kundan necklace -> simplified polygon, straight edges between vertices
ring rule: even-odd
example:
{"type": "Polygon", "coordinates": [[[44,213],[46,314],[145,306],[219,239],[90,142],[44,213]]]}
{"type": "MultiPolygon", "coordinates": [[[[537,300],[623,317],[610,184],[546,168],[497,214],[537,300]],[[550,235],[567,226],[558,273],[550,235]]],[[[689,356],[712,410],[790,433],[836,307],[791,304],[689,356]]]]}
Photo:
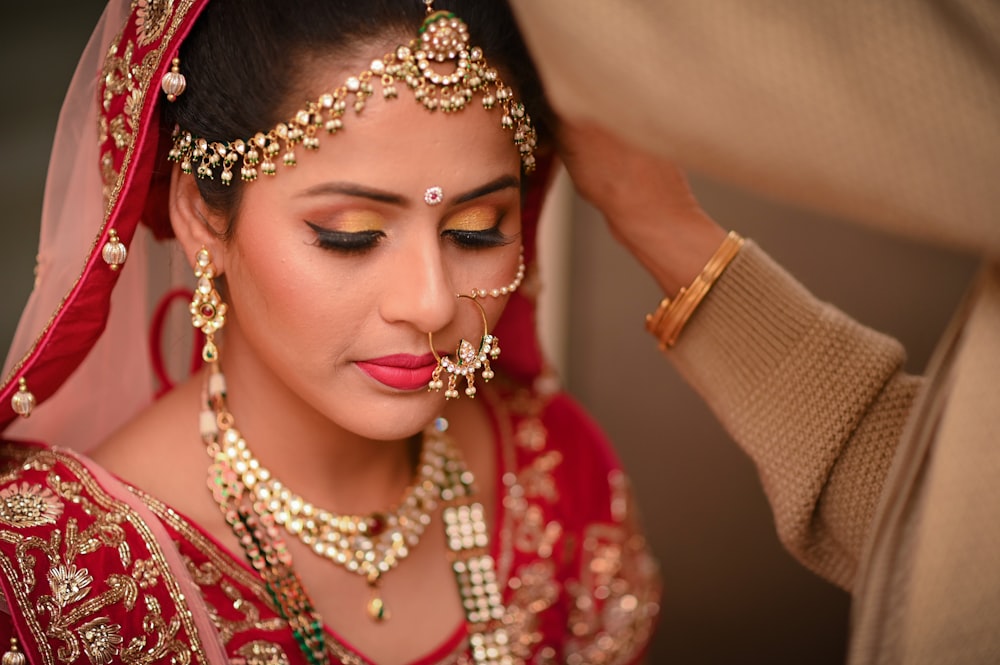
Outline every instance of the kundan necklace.
{"type": "Polygon", "coordinates": [[[487,665],[514,664],[523,662],[514,655],[502,620],[505,612],[489,546],[489,536],[482,505],[474,501],[474,479],[451,440],[445,436],[447,421],[440,417],[424,433],[416,481],[406,491],[395,510],[363,516],[342,516],[313,506],[279,482],[253,456],[227,408],[225,380],[216,362],[207,377],[200,431],[211,460],[207,482],[225,518],[239,540],[251,565],[260,573],[283,618],[287,620],[303,653],[312,665],[327,665],[330,655],[321,620],[292,566],[291,557],[280,534],[281,528],[311,547],[313,552],[366,578],[373,594],[366,607],[371,618],[381,621],[389,616],[379,590],[380,577],[397,566],[417,544],[437,507],[441,507],[447,543],[469,630],[469,644],[475,662],[487,665]]]}

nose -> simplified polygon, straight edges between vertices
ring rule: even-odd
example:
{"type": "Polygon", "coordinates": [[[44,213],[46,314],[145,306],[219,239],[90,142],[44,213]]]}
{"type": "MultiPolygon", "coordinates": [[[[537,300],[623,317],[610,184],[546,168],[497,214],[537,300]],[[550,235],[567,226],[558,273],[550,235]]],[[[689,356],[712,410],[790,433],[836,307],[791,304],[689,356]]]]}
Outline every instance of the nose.
{"type": "Polygon", "coordinates": [[[435,240],[414,245],[403,255],[396,257],[392,269],[392,282],[383,297],[381,307],[382,317],[389,323],[407,322],[421,332],[434,332],[440,330],[450,323],[455,314],[457,297],[444,265],[440,246],[435,240]]]}

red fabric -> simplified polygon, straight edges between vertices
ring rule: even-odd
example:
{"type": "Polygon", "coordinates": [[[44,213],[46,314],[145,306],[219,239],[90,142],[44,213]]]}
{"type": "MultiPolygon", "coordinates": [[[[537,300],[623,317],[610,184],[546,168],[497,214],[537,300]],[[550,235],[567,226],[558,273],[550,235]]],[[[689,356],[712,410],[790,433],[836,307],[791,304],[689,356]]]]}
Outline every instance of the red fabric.
{"type": "MultiPolygon", "coordinates": [[[[161,96],[157,84],[169,68],[171,58],[206,4],[206,0],[199,0],[185,10],[181,2],[175,10],[176,29],[171,32],[171,41],[167,45],[155,40],[144,45],[138,38],[139,21],[129,20],[124,28],[120,44],[133,44],[132,63],[152,62],[157,66],[149,73],[151,83],[133,123],[134,127],[157,130],[137,132],[134,145],[118,145],[109,136],[106,154],[111,155],[115,172],[120,173],[117,198],[112,200],[103,229],[95,229],[96,243],[88,251],[84,272],[54,316],[51,324],[41,336],[27,359],[0,389],[0,431],[16,417],[10,399],[18,389],[18,378],[25,376],[38,404],[50,397],[77,367],[103,332],[110,305],[110,295],[121,271],[112,271],[102,259],[102,251],[112,229],[116,231],[121,242],[128,246],[146,208],[164,210],[165,193],[162,174],[166,170],[158,119],[161,96]],[[155,52],[168,54],[157,61],[146,57],[155,52]],[[157,188],[150,193],[154,174],[157,188]]],[[[109,96],[110,101],[103,111],[103,121],[109,123],[125,114],[125,105],[132,100],[124,95],[109,96]]],[[[94,103],[102,104],[107,83],[106,78],[94,103]]],[[[103,169],[102,164],[95,164],[94,169],[103,169]]]]}

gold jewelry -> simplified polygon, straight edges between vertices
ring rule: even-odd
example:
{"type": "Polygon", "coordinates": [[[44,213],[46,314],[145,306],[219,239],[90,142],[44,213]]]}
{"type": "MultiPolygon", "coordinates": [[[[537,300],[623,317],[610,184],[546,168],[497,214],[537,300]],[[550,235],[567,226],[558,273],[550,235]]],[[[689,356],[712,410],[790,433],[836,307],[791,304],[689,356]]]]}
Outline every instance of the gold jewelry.
{"type": "MultiPolygon", "coordinates": [[[[209,468],[209,486],[224,516],[236,535],[253,567],[260,573],[311,665],[326,665],[329,661],[322,622],[292,565],[292,558],[277,528],[278,520],[268,501],[261,501],[252,490],[261,474],[257,471],[252,484],[248,484],[250,462],[241,455],[231,456],[231,440],[240,438],[225,402],[225,381],[217,365],[213,365],[205,387],[205,409],[201,415],[201,434],[212,463],[209,468]]],[[[490,554],[489,533],[483,506],[475,500],[475,478],[466,467],[457,447],[445,434],[449,425],[444,418],[438,418],[423,433],[424,450],[434,450],[435,482],[440,488],[439,497],[451,561],[468,627],[470,645],[475,662],[483,665],[520,664],[511,651],[509,636],[503,622],[506,613],[495,571],[495,562],[490,554]]],[[[369,614],[384,613],[385,607],[376,593],[368,605],[369,614]]],[[[360,558],[368,558],[369,549],[360,558]]]]}
{"type": "Polygon", "coordinates": [[[449,12],[433,11],[426,17],[414,39],[371,63],[369,69],[347,79],[343,85],[309,103],[289,120],[249,138],[222,142],[210,142],[178,127],[174,132],[169,158],[180,163],[182,171],[211,179],[218,173],[223,184],[230,184],[236,168],[244,181],[254,181],[259,174],[272,175],[276,174],[278,154],[286,166],[296,165],[295,147],[301,143],[306,149],[318,149],[321,130],[333,135],[343,127],[343,118],[349,106],[359,114],[375,91],[375,81],[379,84],[382,97],[389,100],[398,96],[398,85],[404,85],[428,111],[456,112],[464,109],[478,93],[484,109],[501,108],[501,129],[513,132],[513,142],[518,147],[524,172],[531,173],[535,167],[536,132],[523,104],[514,99],[512,89],[504,84],[496,70],[487,64],[481,47],[469,47],[468,29],[464,21],[449,12]],[[454,63],[454,70],[443,74],[436,68],[443,63],[454,63]]]}
{"type": "Polygon", "coordinates": [[[112,271],[117,271],[125,263],[128,254],[126,245],[122,243],[115,229],[110,229],[107,241],[102,248],[102,258],[112,271]]]}
{"type": "Polygon", "coordinates": [[[483,334],[478,348],[463,338],[456,349],[456,360],[438,354],[433,341],[433,333],[428,333],[429,345],[437,363],[428,386],[428,390],[440,391],[445,385],[441,377],[443,373],[448,373],[448,383],[445,393],[445,399],[458,398],[457,384],[461,376],[466,379],[465,395],[473,399],[477,391],[474,382],[476,371],[482,369],[482,378],[487,382],[495,376],[490,365],[490,359],[496,360],[500,353],[499,339],[488,332],[488,322],[485,311],[477,299],[489,296],[496,298],[503,297],[514,293],[523,281],[526,272],[523,248],[519,252],[518,267],[514,279],[506,286],[491,289],[473,288],[469,294],[456,294],[456,298],[467,298],[473,301],[480,310],[483,323],[483,334]]]}
{"type": "Polygon", "coordinates": [[[25,378],[21,377],[19,380],[19,390],[11,397],[11,406],[13,411],[24,418],[29,418],[36,404],[36,397],[28,390],[25,378]]]}
{"type": "Polygon", "coordinates": [[[199,329],[205,334],[206,338],[202,351],[202,358],[207,363],[216,363],[218,359],[218,349],[214,341],[214,334],[224,326],[227,307],[214,285],[215,269],[209,250],[203,246],[196,255],[194,273],[198,281],[194,291],[191,304],[189,309],[193,326],[199,329]]]}
{"type": "Polygon", "coordinates": [[[441,376],[444,371],[449,375],[445,396],[446,400],[458,397],[457,383],[462,376],[466,381],[465,395],[473,399],[477,391],[474,383],[475,373],[482,368],[482,378],[487,382],[495,376],[490,366],[490,360],[498,357],[500,353],[499,340],[488,332],[488,323],[484,309],[474,295],[459,294],[458,298],[468,298],[479,308],[483,323],[483,333],[478,348],[462,337],[456,350],[457,360],[452,360],[448,355],[440,356],[436,351],[433,340],[433,333],[428,333],[429,345],[437,363],[428,386],[429,390],[440,391],[444,386],[441,376]]]}
{"type": "Polygon", "coordinates": [[[443,192],[441,187],[434,186],[427,189],[424,194],[424,199],[425,203],[432,206],[440,204],[443,199],[443,192]]]}
{"type": "Polygon", "coordinates": [[[12,636],[9,642],[9,646],[7,651],[2,654],[2,665],[26,665],[27,661],[26,656],[19,650],[17,638],[12,636]]]}
{"type": "Polygon", "coordinates": [[[523,245],[519,253],[518,266],[515,277],[508,285],[498,288],[494,288],[489,290],[481,288],[473,288],[470,292],[470,297],[475,298],[490,296],[496,298],[502,297],[514,293],[522,283],[525,275],[526,270],[524,258],[523,245]]]}
{"type": "Polygon", "coordinates": [[[180,73],[179,68],[180,59],[175,57],[172,61],[170,71],[164,74],[161,80],[161,88],[170,102],[176,101],[176,98],[182,94],[186,88],[186,78],[180,73]]]}
{"type": "MultiPolygon", "coordinates": [[[[269,514],[274,523],[296,537],[315,553],[365,578],[372,590],[372,598],[368,607],[371,618],[380,621],[389,617],[379,593],[380,576],[393,569],[418,545],[444,490],[446,451],[439,441],[423,441],[417,476],[394,509],[363,516],[339,515],[317,507],[290,490],[253,456],[245,440],[235,427],[225,405],[225,380],[217,364],[212,366],[214,376],[209,386],[209,398],[213,405],[214,421],[224,423],[223,435],[215,445],[219,450],[210,469],[210,484],[218,502],[230,493],[247,491],[253,504],[269,514]]],[[[213,418],[206,421],[211,434],[213,418]]]]}
{"type": "Polygon", "coordinates": [[[673,347],[685,325],[703,299],[732,260],[736,257],[744,242],[743,238],[734,231],[730,231],[722,243],[687,289],[682,287],[674,298],[664,298],[655,312],[646,316],[646,329],[659,340],[660,351],[673,347]]]}

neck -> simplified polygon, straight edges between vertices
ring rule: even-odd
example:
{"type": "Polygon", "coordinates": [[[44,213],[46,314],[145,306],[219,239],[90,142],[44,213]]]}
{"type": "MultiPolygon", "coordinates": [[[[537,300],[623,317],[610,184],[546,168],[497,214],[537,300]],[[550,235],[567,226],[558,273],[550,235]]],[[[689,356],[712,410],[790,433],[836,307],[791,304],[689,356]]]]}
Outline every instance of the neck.
{"type": "Polygon", "coordinates": [[[420,432],[394,440],[374,440],[345,429],[299,398],[296,392],[258,364],[240,361],[239,346],[227,337],[220,368],[225,375],[227,386],[227,408],[255,458],[286,486],[316,505],[338,513],[363,514],[384,510],[395,504],[413,479],[415,459],[419,449],[420,432]]]}

